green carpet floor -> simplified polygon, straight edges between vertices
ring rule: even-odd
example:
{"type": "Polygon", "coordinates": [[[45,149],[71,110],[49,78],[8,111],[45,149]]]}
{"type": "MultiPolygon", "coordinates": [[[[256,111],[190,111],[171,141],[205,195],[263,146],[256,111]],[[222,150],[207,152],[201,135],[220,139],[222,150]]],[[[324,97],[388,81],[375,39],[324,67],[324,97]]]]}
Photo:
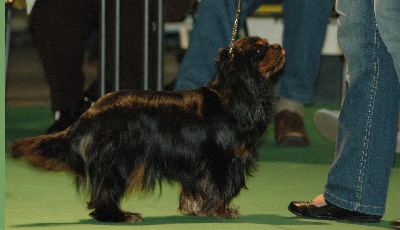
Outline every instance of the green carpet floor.
{"type": "MultiPolygon", "coordinates": [[[[295,229],[306,230],[321,229],[326,230],[331,229],[350,230],[359,229],[388,229],[390,220],[400,218],[400,158],[396,161],[392,171],[386,213],[381,223],[377,224],[357,224],[341,221],[320,221],[297,218],[286,209],[291,200],[308,200],[321,193],[326,180],[326,176],[333,159],[334,149],[334,144],[324,140],[318,133],[312,123],[312,115],[320,106],[306,107],[305,119],[307,128],[312,138],[312,145],[307,148],[278,148],[274,143],[271,126],[260,142],[259,155],[259,167],[254,176],[248,179],[248,190],[243,190],[238,197],[232,203],[239,207],[241,215],[238,219],[229,220],[205,217],[197,217],[182,215],[177,211],[179,185],[163,184],[162,191],[156,190],[154,194],[130,197],[121,204],[124,209],[141,213],[145,221],[141,223],[100,223],[88,217],[89,211],[85,208],[86,198],[76,194],[72,178],[69,174],[61,172],[56,173],[43,171],[32,167],[22,160],[12,160],[8,154],[10,143],[16,139],[41,134],[51,123],[51,115],[48,107],[6,107],[6,152],[5,210],[6,218],[5,229],[67,229],[76,230],[83,229],[87,230],[114,229],[209,229],[295,229]]],[[[337,109],[336,104],[323,107],[337,109]]]]}

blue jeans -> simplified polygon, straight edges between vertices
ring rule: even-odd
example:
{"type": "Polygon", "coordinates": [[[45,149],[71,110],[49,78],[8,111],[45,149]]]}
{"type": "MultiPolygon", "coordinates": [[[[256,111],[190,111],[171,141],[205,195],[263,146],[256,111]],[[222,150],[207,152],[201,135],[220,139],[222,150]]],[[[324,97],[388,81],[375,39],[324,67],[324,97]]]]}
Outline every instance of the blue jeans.
{"type": "MultiPolygon", "coordinates": [[[[283,46],[286,51],[286,62],[284,70],[280,79],[280,84],[277,96],[304,103],[312,103],[314,96],[314,86],[320,62],[322,48],[329,16],[333,2],[333,0],[284,0],[283,5],[285,21],[283,40],[283,46]]],[[[175,89],[188,89],[197,87],[208,83],[214,75],[216,71],[215,64],[215,58],[219,49],[224,48],[230,44],[231,34],[237,7],[237,1],[231,0],[202,0],[197,10],[195,17],[195,21],[190,41],[189,48],[179,68],[175,89]]],[[[242,0],[240,21],[239,26],[243,27],[245,17],[253,13],[262,4],[267,3],[280,2],[276,0],[242,0]]]]}
{"type": "Polygon", "coordinates": [[[348,64],[349,85],[339,118],[338,135],[335,160],[328,175],[328,181],[325,187],[324,197],[327,201],[345,209],[373,215],[384,215],[390,172],[394,157],[397,128],[398,110],[400,95],[399,79],[394,67],[393,60],[399,65],[400,61],[397,54],[396,59],[392,59],[389,53],[398,54],[400,50],[400,40],[399,33],[391,33],[394,31],[399,32],[400,0],[337,0],[336,10],[340,15],[339,19],[338,40],[348,64]],[[374,3],[376,4],[377,14],[374,13],[374,3]]]}
{"type": "Polygon", "coordinates": [[[399,19],[400,5],[398,1],[392,1],[378,0],[375,1],[376,7],[376,17],[379,29],[382,39],[387,47],[388,51],[393,59],[395,68],[400,81],[400,30],[399,19]]]}
{"type": "MultiPolygon", "coordinates": [[[[179,67],[175,90],[197,88],[208,83],[216,72],[216,66],[215,59],[218,53],[218,50],[227,47],[230,43],[235,16],[237,8],[237,1],[231,0],[202,0],[197,9],[195,16],[193,28],[190,38],[189,47],[179,67]]],[[[257,8],[249,8],[260,5],[266,0],[242,0],[239,27],[243,27],[245,22],[246,15],[250,14],[257,8]]]]}

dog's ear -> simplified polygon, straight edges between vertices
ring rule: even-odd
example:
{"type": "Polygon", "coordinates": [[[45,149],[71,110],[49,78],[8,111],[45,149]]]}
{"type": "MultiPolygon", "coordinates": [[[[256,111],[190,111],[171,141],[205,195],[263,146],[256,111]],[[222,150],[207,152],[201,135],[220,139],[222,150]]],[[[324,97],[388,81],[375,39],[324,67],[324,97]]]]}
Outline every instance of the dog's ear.
{"type": "MultiPolygon", "coordinates": [[[[229,46],[228,48],[220,49],[218,55],[218,56],[216,59],[216,61],[218,72],[224,76],[225,76],[230,73],[229,72],[233,71],[233,67],[232,62],[233,58],[231,53],[229,51],[229,46]]],[[[235,53],[235,49],[234,47],[234,51],[235,53]]]]}
{"type": "Polygon", "coordinates": [[[218,57],[216,59],[217,65],[219,66],[224,62],[230,61],[232,57],[231,53],[229,51],[229,46],[228,48],[220,49],[218,53],[218,57]]]}

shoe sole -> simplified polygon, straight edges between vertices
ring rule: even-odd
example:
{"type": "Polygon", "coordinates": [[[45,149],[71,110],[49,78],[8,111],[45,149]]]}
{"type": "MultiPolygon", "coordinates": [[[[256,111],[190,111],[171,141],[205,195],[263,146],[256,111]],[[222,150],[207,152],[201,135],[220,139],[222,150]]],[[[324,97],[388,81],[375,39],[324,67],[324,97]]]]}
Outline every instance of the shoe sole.
{"type": "Polygon", "coordinates": [[[306,216],[302,215],[294,210],[293,211],[289,205],[288,210],[297,216],[301,218],[308,219],[327,220],[342,221],[346,221],[362,223],[379,223],[381,220],[382,219],[378,217],[362,216],[356,216],[339,218],[331,217],[319,216],[315,216],[309,217],[311,216],[306,216]]]}
{"type": "Polygon", "coordinates": [[[332,142],[336,142],[337,136],[338,125],[339,111],[335,111],[324,109],[320,109],[315,112],[313,119],[315,125],[317,129],[325,139],[332,142]]]}

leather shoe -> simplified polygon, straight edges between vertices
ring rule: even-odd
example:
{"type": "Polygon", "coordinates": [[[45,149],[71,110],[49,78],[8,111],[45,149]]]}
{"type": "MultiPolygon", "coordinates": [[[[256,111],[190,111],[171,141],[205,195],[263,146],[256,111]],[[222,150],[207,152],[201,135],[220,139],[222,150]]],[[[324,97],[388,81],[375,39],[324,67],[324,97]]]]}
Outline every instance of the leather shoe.
{"type": "Polygon", "coordinates": [[[78,104],[75,106],[71,108],[60,111],[56,111],[58,114],[57,118],[56,118],[54,123],[46,130],[46,134],[50,134],[62,131],[63,130],[75,123],[81,115],[83,113],[91,106],[94,101],[91,99],[87,97],[83,98],[85,99],[80,100],[78,104]]]}
{"type": "Polygon", "coordinates": [[[292,112],[288,110],[283,110],[276,115],[274,123],[275,125],[274,129],[275,139],[278,145],[282,147],[305,147],[310,145],[310,138],[307,133],[304,125],[302,117],[298,113],[292,112]]]}
{"type": "Polygon", "coordinates": [[[400,219],[396,220],[395,220],[391,222],[391,227],[394,229],[400,229],[400,219]]]}
{"type": "Polygon", "coordinates": [[[288,210],[299,217],[312,219],[335,220],[346,220],[354,222],[367,223],[377,223],[381,221],[382,216],[373,215],[365,214],[353,211],[350,211],[336,206],[326,201],[326,205],[319,207],[314,205],[313,201],[304,202],[300,201],[294,201],[289,204],[288,210]]]}

